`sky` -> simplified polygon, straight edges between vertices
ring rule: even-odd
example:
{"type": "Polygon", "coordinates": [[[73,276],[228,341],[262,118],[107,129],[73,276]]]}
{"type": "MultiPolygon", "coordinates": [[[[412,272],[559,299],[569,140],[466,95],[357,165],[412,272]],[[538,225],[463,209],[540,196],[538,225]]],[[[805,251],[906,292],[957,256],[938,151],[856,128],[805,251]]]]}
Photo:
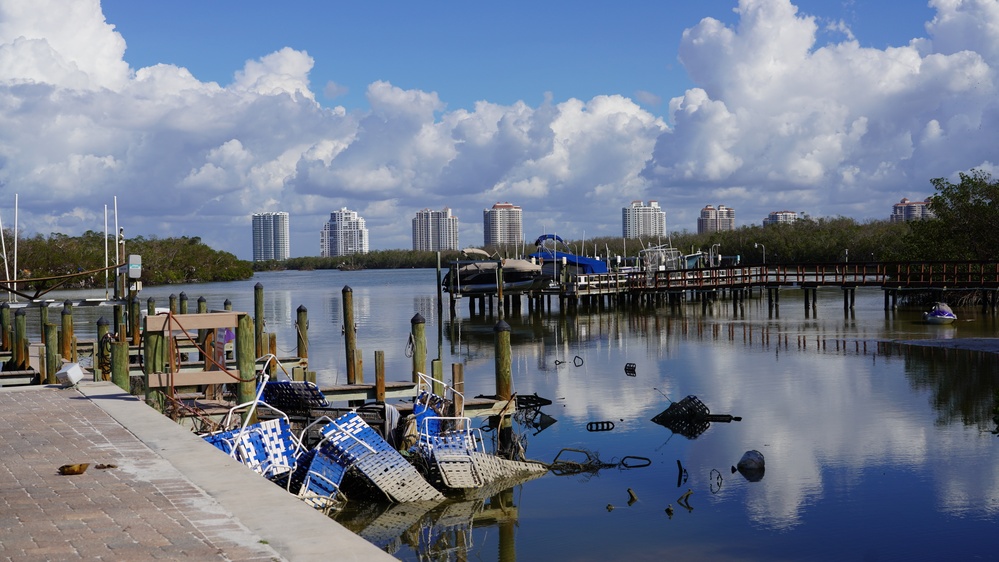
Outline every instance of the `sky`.
{"type": "Polygon", "coordinates": [[[0,0],[0,221],[25,235],[101,231],[116,220],[127,236],[162,237],[189,236],[248,260],[252,257],[251,214],[281,210],[290,214],[292,256],[318,256],[320,231],[334,209],[356,210],[367,222],[371,249],[412,249],[411,222],[417,210],[450,208],[460,220],[459,245],[482,245],[482,211],[501,201],[522,207],[526,241],[550,231],[572,240],[622,235],[621,210],[635,200],[660,202],[670,231],[696,231],[696,218],[705,205],[733,207],[737,225],[761,224],[769,212],[789,210],[817,217],[885,218],[903,197],[918,201],[934,194],[930,180],[978,168],[994,175],[999,133],[999,0],[797,0],[632,1],[611,7],[604,2],[334,2],[306,0],[280,4],[266,1],[0,0]]]}

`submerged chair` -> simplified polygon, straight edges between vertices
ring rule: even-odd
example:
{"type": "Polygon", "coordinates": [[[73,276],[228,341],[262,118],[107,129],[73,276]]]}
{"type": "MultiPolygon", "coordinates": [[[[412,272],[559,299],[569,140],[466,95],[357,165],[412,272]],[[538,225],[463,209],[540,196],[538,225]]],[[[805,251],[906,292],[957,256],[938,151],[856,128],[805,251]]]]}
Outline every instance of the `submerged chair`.
{"type": "Polygon", "coordinates": [[[231,408],[223,421],[223,427],[232,427],[236,415],[245,411],[245,422],[236,429],[210,434],[202,437],[209,443],[256,472],[272,480],[288,475],[294,468],[303,449],[300,440],[293,434],[288,416],[284,412],[265,402],[261,398],[268,376],[264,374],[254,400],[231,408]],[[277,417],[251,424],[247,423],[257,411],[262,409],[272,410],[277,417]]]}
{"type": "MultiPolygon", "coordinates": [[[[477,451],[484,453],[483,439],[471,428],[471,420],[457,412],[453,415],[444,415],[454,408],[454,400],[441,397],[433,393],[434,379],[419,372],[418,396],[414,404],[414,413],[417,425],[418,437],[415,452],[429,461],[444,485],[449,488],[477,488],[483,486],[484,480],[474,457],[477,451]]],[[[460,394],[445,385],[445,394],[460,394]]]]}
{"type": "Polygon", "coordinates": [[[354,468],[393,501],[402,502],[443,500],[443,496],[424,479],[410,462],[386,441],[355,412],[349,412],[328,423],[320,430],[324,439],[319,449],[344,466],[354,468]]]}

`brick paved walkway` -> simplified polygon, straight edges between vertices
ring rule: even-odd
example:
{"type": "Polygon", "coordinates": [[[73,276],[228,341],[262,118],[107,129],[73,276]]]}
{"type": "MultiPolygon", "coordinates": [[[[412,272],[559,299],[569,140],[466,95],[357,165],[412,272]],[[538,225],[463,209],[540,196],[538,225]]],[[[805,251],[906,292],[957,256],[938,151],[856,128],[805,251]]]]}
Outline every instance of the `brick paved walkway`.
{"type": "MultiPolygon", "coordinates": [[[[107,412],[107,404],[143,418],[149,408],[131,398],[106,389],[109,383],[88,383],[105,385],[100,405],[80,390],[51,387],[0,388],[0,560],[33,561],[81,560],[270,560],[320,558],[294,549],[294,543],[284,534],[298,527],[313,535],[299,540],[314,542],[334,541],[341,556],[334,556],[330,546],[319,550],[328,558],[369,559],[387,555],[324,517],[318,521],[326,537],[315,537],[312,516],[318,514],[278,487],[238,465],[222,465],[230,474],[225,479],[251,500],[244,513],[254,514],[289,503],[294,515],[283,517],[278,510],[270,516],[286,520],[274,526],[272,540],[262,539],[260,529],[253,531],[220,502],[188,477],[201,464],[169,460],[169,452],[190,456],[190,448],[210,462],[235,463],[222,454],[214,459],[213,449],[202,449],[199,440],[166,418],[141,421],[155,428],[152,441],[164,438],[162,443],[149,444],[149,430],[144,430],[146,443],[107,412]],[[59,475],[60,465],[87,462],[91,465],[83,475],[59,475]],[[252,505],[253,496],[261,496],[266,505],[252,505]],[[116,465],[116,468],[98,469],[97,464],[116,465]],[[254,486],[261,486],[260,494],[252,494],[254,486]],[[269,493],[284,494],[274,500],[269,493]],[[289,519],[304,521],[299,526],[289,519]],[[187,475],[176,466],[186,467],[187,475]]],[[[227,495],[224,482],[217,496],[227,495]]]]}

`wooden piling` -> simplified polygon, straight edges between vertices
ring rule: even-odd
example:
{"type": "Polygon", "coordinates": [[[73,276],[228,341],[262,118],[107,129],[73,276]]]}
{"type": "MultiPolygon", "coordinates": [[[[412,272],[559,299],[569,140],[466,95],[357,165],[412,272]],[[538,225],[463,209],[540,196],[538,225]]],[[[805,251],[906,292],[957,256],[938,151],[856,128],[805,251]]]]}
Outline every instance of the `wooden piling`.
{"type": "Polygon", "coordinates": [[[384,352],[385,351],[377,350],[374,352],[375,362],[375,400],[378,402],[385,402],[385,375],[384,352]]]}
{"type": "MultiPolygon", "coordinates": [[[[208,337],[209,329],[199,329],[197,339],[199,350],[199,361],[205,361],[205,353],[211,353],[214,351],[206,349],[206,344],[208,337]]],[[[202,295],[197,300],[197,312],[200,314],[204,314],[208,312],[207,301],[202,295]]]]}
{"type": "Polygon", "coordinates": [[[300,305],[297,310],[296,325],[296,334],[297,354],[299,358],[303,360],[304,365],[308,365],[308,346],[309,348],[308,331],[309,326],[308,319],[308,313],[307,309],[304,305],[300,305]]]}
{"type": "Polygon", "coordinates": [[[169,311],[173,314],[177,314],[178,310],[178,298],[176,294],[170,294],[168,298],[168,305],[169,311]]]}
{"type": "MultiPolygon", "coordinates": [[[[165,372],[166,359],[167,355],[165,331],[149,331],[147,327],[149,320],[149,316],[144,320],[143,333],[143,361],[145,380],[145,398],[147,403],[151,405],[158,403],[157,391],[150,388],[150,374],[165,372]]],[[[147,306],[155,307],[155,301],[151,297],[147,302],[147,306]]]]}
{"type": "Polygon", "coordinates": [[[39,305],[39,318],[40,338],[43,342],[45,338],[45,326],[48,322],[48,307],[44,304],[39,305]]]}
{"type": "Polygon", "coordinates": [[[11,332],[12,328],[11,317],[11,310],[9,305],[6,301],[0,304],[0,348],[5,351],[11,351],[11,332]]]}
{"type": "Polygon", "coordinates": [[[179,296],[179,301],[178,314],[188,314],[188,297],[185,292],[181,292],[179,296]]]}
{"type": "Polygon", "coordinates": [[[45,366],[45,382],[48,384],[57,384],[56,372],[61,368],[61,363],[58,345],[58,327],[54,324],[49,323],[44,326],[45,336],[46,363],[45,366]]]}
{"type": "Polygon", "coordinates": [[[72,301],[66,300],[63,307],[62,314],[62,331],[61,354],[66,361],[76,362],[75,352],[72,307],[72,301]]]}
{"type": "Polygon", "coordinates": [[[18,308],[14,314],[14,327],[13,350],[12,356],[14,360],[14,364],[17,370],[22,370],[27,368],[27,353],[28,343],[26,327],[26,313],[24,308],[18,308]]]}
{"type": "Polygon", "coordinates": [[[236,332],[236,357],[237,367],[240,373],[240,380],[237,386],[237,402],[241,404],[253,401],[255,394],[255,377],[256,367],[254,320],[247,314],[240,314],[236,332]]]}
{"type": "Polygon", "coordinates": [[[126,391],[130,391],[129,364],[129,347],[128,342],[118,341],[111,342],[111,379],[114,384],[126,391]]]}
{"type": "Polygon", "coordinates": [[[456,415],[461,416],[463,411],[464,403],[463,405],[464,384],[463,364],[455,363],[452,366],[452,387],[455,391],[454,396],[454,404],[456,415]]]}
{"type": "Polygon", "coordinates": [[[499,400],[509,400],[511,397],[512,381],[512,362],[511,355],[510,334],[511,328],[505,321],[501,320],[494,326],[495,342],[495,378],[496,394],[499,400]]]}
{"type": "Polygon", "coordinates": [[[426,367],[427,345],[425,335],[425,319],[421,314],[416,313],[411,320],[411,335],[412,355],[412,382],[419,382],[419,373],[426,373],[426,367]]]}
{"type": "Polygon", "coordinates": [[[263,285],[259,281],[254,287],[254,331],[255,351],[256,357],[260,357],[266,354],[266,342],[263,335],[265,320],[264,316],[263,285]]]}
{"type": "Polygon", "coordinates": [[[356,335],[352,294],[352,288],[345,285],[342,291],[343,323],[342,330],[345,337],[345,346],[347,381],[348,384],[355,384],[356,350],[356,335]]]}
{"type": "Polygon", "coordinates": [[[94,368],[94,372],[95,380],[110,380],[110,349],[105,346],[105,342],[108,338],[109,328],[109,323],[102,315],[97,322],[97,339],[95,343],[94,358],[95,363],[94,368]]]}
{"type": "Polygon", "coordinates": [[[140,304],[137,297],[133,297],[130,302],[129,311],[129,325],[131,329],[131,344],[136,346],[140,344],[140,304]]]}
{"type": "Polygon", "coordinates": [[[440,396],[444,396],[445,393],[443,379],[443,364],[441,359],[433,359],[431,362],[431,376],[433,380],[432,384],[433,394],[440,396]]]}

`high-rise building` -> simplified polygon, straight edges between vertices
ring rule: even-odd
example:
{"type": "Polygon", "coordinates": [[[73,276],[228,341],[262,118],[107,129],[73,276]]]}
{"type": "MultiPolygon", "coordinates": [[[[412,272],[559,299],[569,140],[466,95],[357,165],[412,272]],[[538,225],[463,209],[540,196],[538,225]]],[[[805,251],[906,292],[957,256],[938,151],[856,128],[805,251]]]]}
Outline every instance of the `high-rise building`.
{"type": "Polygon", "coordinates": [[[332,212],[329,221],[325,223],[321,232],[320,245],[320,255],[324,257],[345,256],[355,254],[366,254],[369,250],[369,242],[368,231],[365,225],[365,220],[354,211],[350,211],[345,207],[340,210],[332,212]]]}
{"type": "Polygon", "coordinates": [[[735,230],[735,210],[720,204],[716,210],[712,205],[708,205],[701,210],[697,223],[698,233],[707,233],[721,231],[730,231],[735,230]]]}
{"type": "Polygon", "coordinates": [[[794,223],[798,218],[797,213],[784,210],[786,211],[777,211],[769,213],[768,217],[763,220],[763,226],[794,223]]]}
{"type": "Polygon", "coordinates": [[[890,218],[890,222],[902,222],[926,219],[936,217],[930,208],[930,197],[923,201],[911,201],[904,197],[898,204],[893,205],[893,209],[890,218]]]}
{"type": "Polygon", "coordinates": [[[490,209],[484,210],[484,245],[488,247],[505,246],[519,247],[523,242],[522,217],[522,211],[521,207],[506,203],[497,203],[490,209]]]}
{"type": "Polygon", "coordinates": [[[658,201],[649,201],[648,206],[642,201],[633,201],[630,206],[622,209],[623,238],[656,237],[666,235],[666,213],[659,206],[658,201]]]}
{"type": "Polygon", "coordinates": [[[417,251],[427,251],[458,250],[458,218],[452,215],[450,209],[446,207],[439,211],[433,211],[428,208],[418,211],[412,221],[413,249],[417,251]]]}
{"type": "Polygon", "coordinates": [[[287,260],[290,256],[289,229],[289,216],[287,212],[265,212],[252,214],[253,254],[253,261],[287,260]]]}

